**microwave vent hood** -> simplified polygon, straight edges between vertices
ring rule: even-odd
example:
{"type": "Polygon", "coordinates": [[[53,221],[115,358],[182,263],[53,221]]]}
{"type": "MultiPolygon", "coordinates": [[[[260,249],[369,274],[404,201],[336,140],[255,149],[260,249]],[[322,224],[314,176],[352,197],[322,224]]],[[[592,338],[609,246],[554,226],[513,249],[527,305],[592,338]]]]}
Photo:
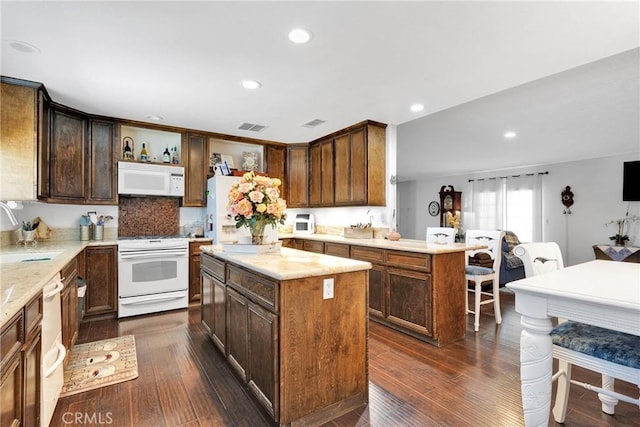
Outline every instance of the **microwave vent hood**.
{"type": "Polygon", "coordinates": [[[118,162],[118,194],[123,195],[150,196],[184,197],[184,168],[179,166],[130,162],[118,162]]]}

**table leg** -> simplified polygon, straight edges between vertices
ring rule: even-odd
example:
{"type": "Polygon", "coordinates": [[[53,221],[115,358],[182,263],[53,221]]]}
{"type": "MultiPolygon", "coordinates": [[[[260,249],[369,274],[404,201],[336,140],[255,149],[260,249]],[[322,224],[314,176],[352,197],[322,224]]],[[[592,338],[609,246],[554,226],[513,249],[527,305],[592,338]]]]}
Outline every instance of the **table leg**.
{"type": "Polygon", "coordinates": [[[549,318],[541,319],[522,315],[521,324],[524,328],[521,334],[520,345],[521,379],[521,387],[525,426],[529,427],[536,426],[542,426],[547,427],[550,413],[552,382],[552,342],[549,334],[552,329],[552,324],[549,318]]]}

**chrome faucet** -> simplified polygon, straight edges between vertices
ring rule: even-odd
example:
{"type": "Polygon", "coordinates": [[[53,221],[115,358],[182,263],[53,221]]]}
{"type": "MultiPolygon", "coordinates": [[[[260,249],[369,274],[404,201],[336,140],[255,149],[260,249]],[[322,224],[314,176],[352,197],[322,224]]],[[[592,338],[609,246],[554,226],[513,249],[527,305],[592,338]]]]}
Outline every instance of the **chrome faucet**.
{"type": "Polygon", "coordinates": [[[4,203],[5,202],[0,202],[0,206],[7,214],[12,224],[12,225],[16,226],[20,224],[19,223],[17,219],[8,204],[4,203]]]}

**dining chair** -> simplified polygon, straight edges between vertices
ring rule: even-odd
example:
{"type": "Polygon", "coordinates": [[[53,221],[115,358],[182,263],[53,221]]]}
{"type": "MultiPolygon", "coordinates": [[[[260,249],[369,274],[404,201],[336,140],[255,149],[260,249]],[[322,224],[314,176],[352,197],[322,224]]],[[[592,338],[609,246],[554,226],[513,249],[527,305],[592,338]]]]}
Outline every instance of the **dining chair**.
{"type": "Polygon", "coordinates": [[[465,274],[468,292],[474,292],[474,310],[470,311],[468,298],[465,298],[467,314],[474,314],[474,331],[479,331],[480,306],[493,303],[496,324],[500,324],[502,320],[500,308],[499,281],[499,275],[501,259],[501,249],[504,232],[495,230],[466,230],[466,245],[483,245],[484,248],[466,251],[465,262],[465,274]],[[490,284],[491,290],[483,290],[483,286],[487,288],[490,284]],[[470,281],[474,283],[473,287],[468,286],[470,281]]]}
{"type": "Polygon", "coordinates": [[[457,234],[458,230],[457,228],[445,227],[427,227],[426,234],[426,243],[450,244],[455,242],[455,238],[457,234]]]}
{"type": "MultiPolygon", "coordinates": [[[[615,377],[640,386],[640,337],[577,322],[558,319],[559,323],[551,332],[553,357],[558,359],[558,370],[552,377],[557,383],[556,399],[552,413],[556,422],[563,423],[566,416],[570,387],[571,383],[598,393],[601,404],[602,411],[614,416],[617,403],[621,400],[640,406],[640,399],[614,392],[615,377]],[[571,379],[571,369],[574,364],[602,374],[602,387],[596,386],[571,379]]],[[[514,248],[513,253],[523,260],[526,278],[563,268],[563,258],[559,247],[555,242],[522,243],[514,248]]]]}

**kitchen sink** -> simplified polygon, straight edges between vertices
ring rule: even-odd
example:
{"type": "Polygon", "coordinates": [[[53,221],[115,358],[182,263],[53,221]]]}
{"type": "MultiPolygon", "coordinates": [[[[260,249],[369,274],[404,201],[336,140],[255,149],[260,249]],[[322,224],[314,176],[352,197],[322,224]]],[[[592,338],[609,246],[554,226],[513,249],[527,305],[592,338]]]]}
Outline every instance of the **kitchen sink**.
{"type": "Polygon", "coordinates": [[[54,252],[38,252],[18,253],[14,253],[0,254],[0,263],[9,263],[28,262],[47,261],[51,260],[62,253],[62,251],[58,251],[54,252]]]}

